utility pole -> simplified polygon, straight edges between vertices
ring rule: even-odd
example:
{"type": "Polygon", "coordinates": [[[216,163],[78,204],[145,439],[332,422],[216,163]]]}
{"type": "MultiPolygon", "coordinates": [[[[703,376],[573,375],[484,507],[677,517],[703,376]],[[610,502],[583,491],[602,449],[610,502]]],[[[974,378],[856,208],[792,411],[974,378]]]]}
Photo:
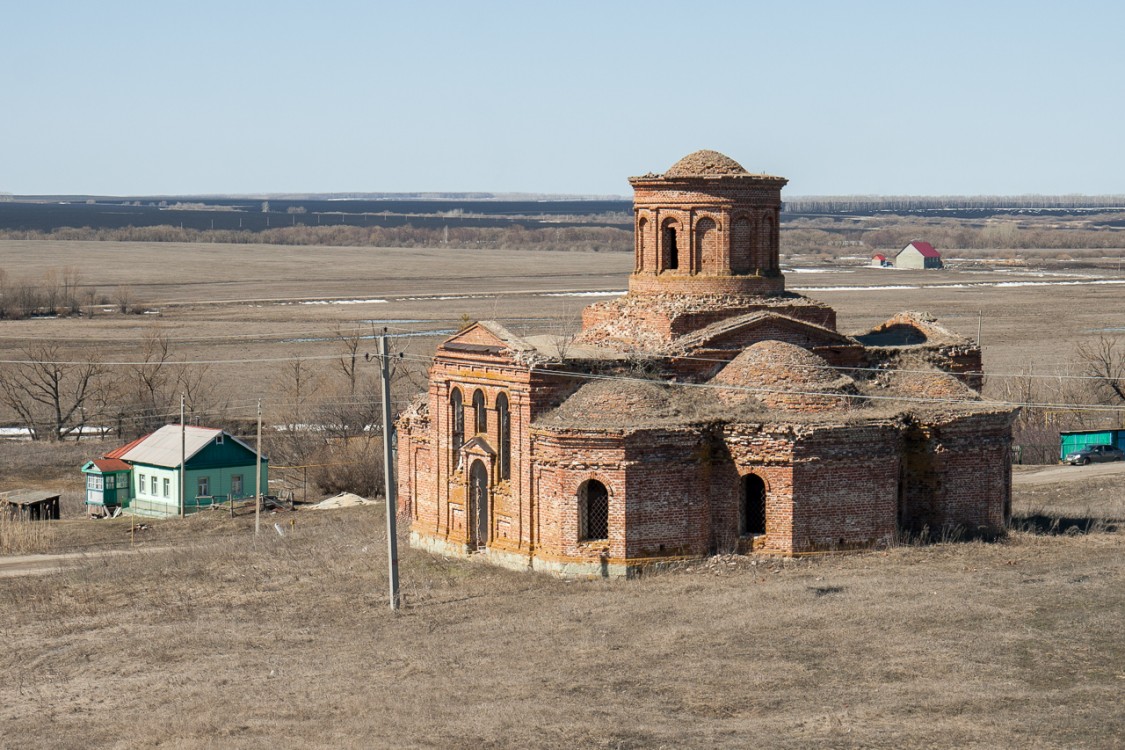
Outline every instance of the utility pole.
{"type": "Polygon", "coordinates": [[[382,400],[382,434],[383,444],[386,514],[388,550],[390,598],[390,608],[397,611],[400,605],[396,520],[397,508],[391,445],[391,406],[388,344],[386,333],[388,329],[384,328],[384,332],[379,338],[379,355],[381,368],[382,400]]]}
{"type": "Polygon", "coordinates": [[[978,314],[978,330],[976,342],[978,349],[980,346],[983,321],[983,310],[980,310],[978,314]]]}
{"type": "Polygon", "coordinates": [[[186,466],[186,436],[185,413],[185,396],[182,392],[180,403],[181,443],[181,457],[179,477],[179,514],[181,518],[185,518],[186,466]]]}
{"type": "Polygon", "coordinates": [[[257,424],[256,447],[255,504],[255,534],[260,534],[260,513],[262,496],[261,493],[261,424],[262,420],[261,399],[259,398],[257,404],[257,424]]]}

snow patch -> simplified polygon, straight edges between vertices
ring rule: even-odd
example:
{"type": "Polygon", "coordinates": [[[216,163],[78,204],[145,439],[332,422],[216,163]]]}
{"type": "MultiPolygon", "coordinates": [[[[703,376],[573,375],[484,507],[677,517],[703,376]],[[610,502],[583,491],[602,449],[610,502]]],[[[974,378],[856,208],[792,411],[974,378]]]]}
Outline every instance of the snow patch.
{"type": "Polygon", "coordinates": [[[546,297],[589,297],[612,296],[618,296],[625,295],[627,292],[623,290],[619,291],[598,291],[576,292],[565,292],[543,293],[536,295],[546,297]]]}
{"type": "Polygon", "coordinates": [[[387,299],[340,299],[338,300],[313,300],[300,302],[301,305],[348,305],[388,303],[387,299]]]}

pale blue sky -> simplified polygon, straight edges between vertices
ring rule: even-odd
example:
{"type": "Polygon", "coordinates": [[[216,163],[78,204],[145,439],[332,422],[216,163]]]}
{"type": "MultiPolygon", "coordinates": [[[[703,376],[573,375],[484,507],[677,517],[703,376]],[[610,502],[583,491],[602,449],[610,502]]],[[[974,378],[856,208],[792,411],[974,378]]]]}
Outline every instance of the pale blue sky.
{"type": "Polygon", "coordinates": [[[1125,193],[1125,2],[659,2],[240,2],[66,2],[5,0],[0,8],[0,192],[106,194],[395,191],[512,191],[626,195],[628,176],[661,170],[698,147],[721,150],[751,169],[789,177],[788,194],[938,194],[1125,193]]]}

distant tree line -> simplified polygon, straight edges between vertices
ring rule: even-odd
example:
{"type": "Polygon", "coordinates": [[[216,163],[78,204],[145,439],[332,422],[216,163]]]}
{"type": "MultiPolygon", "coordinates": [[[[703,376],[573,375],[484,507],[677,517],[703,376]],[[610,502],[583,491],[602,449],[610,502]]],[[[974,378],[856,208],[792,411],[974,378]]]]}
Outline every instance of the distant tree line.
{"type": "Polygon", "coordinates": [[[142,313],[146,307],[135,298],[132,288],[128,285],[120,285],[111,295],[100,293],[95,286],[83,283],[80,271],[74,265],[61,268],[48,268],[39,279],[23,279],[11,277],[0,267],[0,319],[14,320],[47,315],[64,316],[93,315],[95,307],[113,304],[122,313],[142,313]]]}
{"type": "MultiPolygon", "coordinates": [[[[881,249],[898,248],[915,239],[927,240],[941,249],[1000,250],[1034,249],[1075,250],[1125,248],[1125,221],[1120,214],[1108,212],[1059,217],[993,216],[975,219],[885,214],[874,220],[861,221],[844,216],[791,216],[781,225],[783,249],[790,254],[820,254],[831,256],[881,249]]],[[[0,239],[212,243],[386,247],[440,247],[476,249],[632,252],[633,230],[606,226],[533,228],[517,225],[505,227],[448,226],[438,227],[399,226],[395,227],[341,225],[291,226],[259,230],[192,229],[167,225],[117,228],[62,228],[46,231],[0,230],[0,239]]],[[[51,309],[49,303],[32,305],[25,293],[24,313],[32,307],[51,309]]]]}
{"type": "Polygon", "coordinates": [[[1047,221],[1043,219],[1019,220],[1011,217],[980,220],[942,219],[889,215],[876,222],[804,217],[791,220],[782,225],[782,247],[787,254],[817,254],[833,256],[868,252],[878,249],[899,249],[914,240],[925,240],[944,252],[951,250],[1017,250],[1022,249],[1074,251],[1115,249],[1125,247],[1125,229],[1108,223],[1100,223],[1097,215],[1063,221],[1047,221]]]}
{"type": "Polygon", "coordinates": [[[0,239],[78,241],[172,242],[395,247],[448,247],[470,249],[479,248],[631,252],[633,248],[632,230],[609,227],[526,228],[518,225],[507,227],[417,227],[410,225],[394,227],[334,225],[330,226],[289,226],[258,231],[242,230],[202,230],[162,225],[158,226],[114,228],[66,227],[48,231],[0,230],[0,239]]]}
{"type": "Polygon", "coordinates": [[[898,212],[946,210],[1026,210],[1045,209],[1066,210],[1120,208],[1125,207],[1125,195],[1105,195],[1097,196],[1073,195],[970,196],[814,196],[786,198],[783,211],[790,213],[846,213],[865,214],[881,212],[898,212]]]}

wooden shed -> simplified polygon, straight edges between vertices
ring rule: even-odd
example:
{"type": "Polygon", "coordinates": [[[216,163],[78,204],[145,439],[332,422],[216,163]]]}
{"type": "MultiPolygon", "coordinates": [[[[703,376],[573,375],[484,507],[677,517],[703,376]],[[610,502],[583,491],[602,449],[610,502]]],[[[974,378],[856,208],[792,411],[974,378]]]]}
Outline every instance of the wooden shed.
{"type": "Polygon", "coordinates": [[[18,489],[0,493],[0,512],[5,511],[16,517],[27,520],[35,521],[40,520],[56,520],[60,518],[60,492],[45,490],[18,489]]]}

